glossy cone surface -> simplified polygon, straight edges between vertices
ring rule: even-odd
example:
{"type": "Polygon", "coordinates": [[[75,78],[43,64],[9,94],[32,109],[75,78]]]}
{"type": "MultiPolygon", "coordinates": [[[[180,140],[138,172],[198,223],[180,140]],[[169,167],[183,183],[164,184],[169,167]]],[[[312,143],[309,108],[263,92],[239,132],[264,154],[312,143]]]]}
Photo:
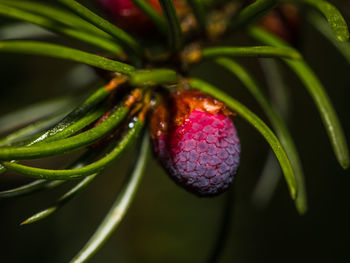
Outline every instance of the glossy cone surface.
{"type": "Polygon", "coordinates": [[[232,182],[238,168],[240,159],[240,142],[235,128],[231,118],[233,114],[226,109],[224,104],[200,92],[196,91],[187,90],[177,92],[171,95],[168,101],[159,105],[154,111],[151,121],[151,128],[154,151],[156,156],[174,181],[195,194],[201,196],[211,196],[219,194],[227,189],[232,182]]]}

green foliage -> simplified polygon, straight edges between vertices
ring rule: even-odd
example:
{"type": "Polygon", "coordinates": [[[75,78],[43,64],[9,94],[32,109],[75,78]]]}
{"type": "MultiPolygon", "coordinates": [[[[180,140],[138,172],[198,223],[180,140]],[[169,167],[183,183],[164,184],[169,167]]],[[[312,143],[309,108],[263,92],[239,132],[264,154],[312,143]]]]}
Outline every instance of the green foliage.
{"type": "Polygon", "coordinates": [[[75,61],[106,70],[114,71],[126,74],[130,74],[135,69],[132,66],[116,61],[82,51],[75,49],[62,46],[55,44],[39,42],[40,41],[14,40],[10,40],[6,41],[1,41],[0,46],[0,52],[25,54],[38,55],[58,58],[75,61]]]}
{"type": "MultiPolygon", "coordinates": [[[[49,207],[28,218],[23,224],[34,223],[51,215],[88,186],[102,171],[105,167],[115,160],[143,134],[138,159],[110,211],[86,245],[71,262],[86,262],[102,245],[118,226],[126,214],[141,181],[149,152],[149,133],[144,131],[148,121],[147,115],[163,90],[172,91],[189,86],[207,93],[223,102],[259,132],[270,146],[278,160],[291,195],[300,214],[304,214],[308,207],[304,175],[296,144],[279,110],[275,108],[252,74],[239,63],[227,57],[275,58],[281,59],[301,81],[316,105],[339,163],[345,170],[349,165],[349,155],[347,143],[339,120],[323,85],[304,59],[301,52],[274,35],[256,25],[261,17],[284,2],[288,2],[315,9],[318,13],[306,9],[307,15],[313,26],[321,33],[350,61],[349,34],[345,20],[334,6],[324,0],[258,0],[245,7],[215,15],[218,9],[215,1],[188,0],[188,17],[180,17],[172,0],[158,0],[162,8],[161,14],[144,0],[131,0],[153,23],[160,34],[152,41],[147,41],[118,27],[75,0],[59,0],[56,5],[19,0],[0,0],[0,16],[36,25],[51,31],[57,36],[63,36],[78,40],[92,48],[87,51],[54,43],[31,40],[0,40],[0,53],[11,53],[42,56],[72,61],[90,66],[108,76],[109,82],[95,91],[82,102],[72,98],[62,98],[24,109],[0,118],[0,132],[9,131],[0,141],[0,173],[10,170],[31,177],[40,179],[22,186],[0,192],[0,199],[21,196],[57,187],[68,180],[82,178],[76,185],[49,207]],[[211,84],[191,77],[191,69],[204,60],[211,60],[239,79],[260,105],[273,129],[247,107],[211,84]],[[82,148],[86,149],[80,157],[65,169],[45,169],[19,163],[19,161],[67,154],[82,148]],[[240,32],[262,46],[221,46],[234,32],[240,32]],[[190,17],[196,19],[194,24],[188,23],[190,17]]],[[[229,7],[230,1],[223,1],[221,8],[229,7]]]]}
{"type": "MultiPolygon", "coordinates": [[[[308,65],[304,61],[288,60],[286,58],[285,62],[297,75],[303,83],[312,97],[319,111],[326,129],[330,138],[334,150],[339,162],[343,168],[347,168],[349,165],[349,155],[346,140],[339,121],[334,109],[321,83],[308,65]]],[[[276,46],[282,46],[286,44],[284,43],[270,34],[258,28],[252,28],[249,33],[260,42],[276,46]]]]}
{"type": "Polygon", "coordinates": [[[159,4],[160,3],[166,19],[168,25],[168,29],[170,33],[168,34],[169,38],[169,47],[177,51],[181,49],[183,44],[183,39],[181,27],[180,23],[174,4],[172,0],[159,0],[159,4]]]}
{"type": "Polygon", "coordinates": [[[284,47],[259,46],[258,46],[254,47],[220,47],[206,48],[202,50],[202,54],[204,58],[210,58],[220,56],[245,57],[276,57],[283,58],[300,59],[302,58],[300,54],[292,48],[284,47]]]}
{"type": "Polygon", "coordinates": [[[283,120],[279,113],[269,102],[267,97],[260,88],[255,80],[248,71],[236,62],[232,60],[225,58],[220,58],[216,60],[216,64],[217,63],[228,70],[230,72],[237,76],[240,80],[247,88],[252,95],[257,101],[264,111],[274,129],[284,148],[292,165],[296,179],[298,187],[298,194],[295,201],[296,202],[296,206],[300,214],[304,214],[307,209],[307,199],[303,173],[300,158],[296,148],[295,144],[291,135],[283,121],[283,120]]]}

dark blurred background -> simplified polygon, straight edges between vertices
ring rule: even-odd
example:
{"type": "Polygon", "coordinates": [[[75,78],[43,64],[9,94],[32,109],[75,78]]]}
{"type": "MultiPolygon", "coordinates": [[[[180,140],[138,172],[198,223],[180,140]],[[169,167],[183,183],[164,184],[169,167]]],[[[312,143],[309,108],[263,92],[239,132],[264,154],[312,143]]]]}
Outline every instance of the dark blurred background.
{"type": "MultiPolygon", "coordinates": [[[[303,216],[299,216],[289,195],[285,182],[281,180],[269,204],[263,210],[252,201],[252,194],[261,175],[270,148],[257,132],[238,116],[235,120],[243,148],[240,170],[230,192],[215,198],[198,198],[180,188],[171,181],[153,158],[149,159],[145,176],[131,208],[119,228],[90,262],[169,262],[200,263],[207,262],[215,246],[222,222],[224,211],[231,211],[230,226],[224,230],[228,237],[220,262],[250,263],[267,262],[349,262],[350,228],[350,174],[338,165],[317,111],[309,95],[299,81],[288,69],[283,67],[283,74],[289,87],[291,108],[289,126],[299,151],[304,166],[309,202],[309,211],[303,216]]],[[[0,200],[0,262],[49,262],[55,263],[68,262],[82,247],[97,227],[116,197],[126,175],[132,167],[136,153],[135,149],[129,149],[125,155],[110,166],[83,192],[58,212],[41,222],[25,226],[18,225],[24,219],[47,206],[73,185],[69,183],[52,190],[14,199],[0,200]]],[[[33,56],[0,54],[0,110],[1,116],[21,107],[56,97],[74,94],[83,94],[102,83],[91,69],[69,62],[33,56]]],[[[304,56],[325,86],[343,125],[348,141],[350,141],[350,103],[350,66],[334,48],[307,23],[303,23],[303,41],[301,46],[304,56]]],[[[238,81],[212,64],[207,63],[193,70],[193,74],[210,81],[247,105],[266,120],[257,104],[238,81]]],[[[23,176],[8,173],[0,175],[0,189],[4,190],[31,181],[23,176]]],[[[265,82],[258,61],[254,59],[239,60],[249,67],[264,87],[265,82]]],[[[72,158],[65,157],[45,159],[44,167],[61,167],[72,158]]],[[[229,42],[234,45],[253,44],[243,36],[237,36],[229,42]]],[[[77,43],[65,40],[59,42],[75,46],[77,43]]],[[[0,20],[0,24],[9,24],[7,20],[0,20]]]]}

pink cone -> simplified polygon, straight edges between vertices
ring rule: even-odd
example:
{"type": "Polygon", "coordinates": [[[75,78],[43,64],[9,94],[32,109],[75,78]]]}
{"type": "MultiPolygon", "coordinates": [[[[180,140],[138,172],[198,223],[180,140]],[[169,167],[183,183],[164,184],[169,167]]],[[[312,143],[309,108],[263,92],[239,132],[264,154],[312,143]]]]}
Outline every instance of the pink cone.
{"type": "Polygon", "coordinates": [[[166,109],[165,104],[160,105],[154,112],[151,122],[151,127],[154,150],[155,155],[174,181],[188,190],[199,196],[211,196],[219,194],[226,190],[231,184],[239,166],[240,156],[240,142],[230,114],[222,103],[206,95],[197,91],[181,91],[171,96],[169,103],[171,110],[166,109]],[[169,117],[170,116],[173,118],[171,122],[169,117]]]}

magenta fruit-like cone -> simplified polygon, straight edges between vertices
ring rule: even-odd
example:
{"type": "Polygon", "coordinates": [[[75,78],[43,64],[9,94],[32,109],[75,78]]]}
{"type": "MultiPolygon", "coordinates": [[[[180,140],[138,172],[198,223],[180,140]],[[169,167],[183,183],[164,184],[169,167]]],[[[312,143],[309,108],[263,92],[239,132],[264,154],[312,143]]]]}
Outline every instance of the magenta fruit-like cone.
{"type": "Polygon", "coordinates": [[[154,151],[155,155],[174,181],[188,190],[199,196],[211,196],[219,194],[226,190],[231,184],[239,166],[241,149],[238,135],[232,120],[232,113],[226,110],[224,104],[204,94],[197,91],[186,90],[172,94],[170,100],[167,104],[168,110],[163,103],[154,111],[151,122],[151,128],[154,151]]]}

